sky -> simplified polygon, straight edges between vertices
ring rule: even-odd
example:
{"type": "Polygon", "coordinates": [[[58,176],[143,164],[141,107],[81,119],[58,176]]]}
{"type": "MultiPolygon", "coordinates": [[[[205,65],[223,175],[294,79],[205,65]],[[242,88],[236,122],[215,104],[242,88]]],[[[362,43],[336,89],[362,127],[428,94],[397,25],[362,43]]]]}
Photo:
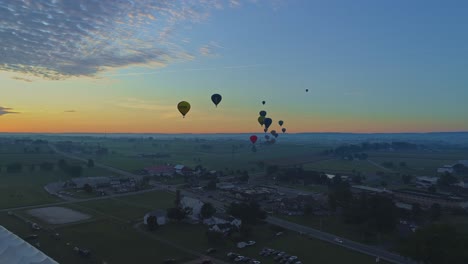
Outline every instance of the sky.
{"type": "Polygon", "coordinates": [[[0,5],[0,132],[211,133],[263,132],[257,121],[259,111],[264,109],[273,121],[272,129],[280,130],[277,120],[283,120],[288,132],[405,132],[468,131],[468,42],[468,2],[463,0],[440,1],[430,0],[355,0],[120,0],[1,0],[0,5]],[[177,109],[179,101],[189,101],[191,109],[184,119],[177,109]],[[216,108],[210,98],[216,92],[224,97],[216,108]]]}

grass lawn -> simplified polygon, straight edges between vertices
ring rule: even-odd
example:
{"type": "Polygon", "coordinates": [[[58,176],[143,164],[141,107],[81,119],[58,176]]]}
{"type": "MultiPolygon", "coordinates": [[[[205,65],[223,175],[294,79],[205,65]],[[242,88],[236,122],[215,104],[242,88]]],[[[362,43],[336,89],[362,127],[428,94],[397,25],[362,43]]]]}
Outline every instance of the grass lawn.
{"type": "Polygon", "coordinates": [[[157,209],[166,209],[173,206],[175,196],[170,193],[158,191],[123,197],[94,201],[79,203],[77,209],[90,209],[91,214],[100,214],[113,216],[126,221],[142,220],[144,215],[148,212],[157,209]]]}
{"type": "Polygon", "coordinates": [[[358,172],[365,173],[374,173],[380,170],[378,167],[366,161],[360,161],[356,160],[352,161],[344,160],[326,160],[304,165],[304,169],[309,170],[314,170],[335,173],[350,173],[354,170],[358,172]]]}
{"type": "MultiPolygon", "coordinates": [[[[187,261],[195,258],[182,251],[146,237],[138,233],[129,225],[123,225],[103,219],[96,222],[80,224],[56,229],[56,232],[60,233],[61,239],[56,241],[45,231],[36,232],[40,237],[35,241],[31,241],[32,244],[40,242],[40,250],[48,255],[60,263],[75,264],[102,264],[104,260],[108,263],[119,263],[123,264],[134,263],[161,263],[168,258],[175,258],[182,261],[187,261]],[[89,259],[81,257],[72,249],[76,246],[91,249],[92,255],[89,259]]],[[[33,233],[25,223],[5,214],[0,215],[0,223],[14,233],[23,238],[29,234],[33,233]]]]}

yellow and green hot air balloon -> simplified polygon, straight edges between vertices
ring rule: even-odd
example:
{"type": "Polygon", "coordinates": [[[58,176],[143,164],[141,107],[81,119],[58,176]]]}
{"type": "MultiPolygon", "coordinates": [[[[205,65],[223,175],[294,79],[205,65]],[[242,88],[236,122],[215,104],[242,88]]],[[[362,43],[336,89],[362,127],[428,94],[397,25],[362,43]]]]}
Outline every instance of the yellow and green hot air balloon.
{"type": "Polygon", "coordinates": [[[185,119],[185,115],[189,112],[191,107],[189,103],[185,101],[180,101],[182,102],[178,103],[177,107],[179,111],[183,116],[185,119]]]}
{"type": "Polygon", "coordinates": [[[263,116],[259,116],[258,119],[259,124],[262,126],[264,125],[264,121],[265,117],[263,116]]]}

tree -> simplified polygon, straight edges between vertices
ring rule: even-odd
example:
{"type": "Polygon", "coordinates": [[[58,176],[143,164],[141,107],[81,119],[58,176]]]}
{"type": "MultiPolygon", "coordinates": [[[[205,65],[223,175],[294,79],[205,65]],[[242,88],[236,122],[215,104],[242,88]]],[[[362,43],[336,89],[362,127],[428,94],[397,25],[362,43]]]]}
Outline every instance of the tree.
{"type": "Polygon", "coordinates": [[[434,221],[439,220],[442,214],[441,204],[435,203],[430,207],[430,216],[432,221],[434,221]]]}
{"type": "Polygon", "coordinates": [[[205,219],[212,217],[216,212],[216,208],[210,203],[205,203],[202,207],[200,213],[202,218],[205,219]]]}
{"type": "Polygon", "coordinates": [[[89,169],[90,168],[94,167],[94,165],[95,165],[93,160],[92,159],[88,159],[87,165],[89,169]]]}
{"type": "Polygon", "coordinates": [[[416,223],[420,223],[422,219],[422,210],[420,206],[420,204],[416,203],[412,205],[412,210],[411,214],[413,219],[416,223]]]}
{"type": "Polygon", "coordinates": [[[10,173],[18,173],[22,171],[23,166],[22,164],[18,162],[14,162],[14,163],[7,164],[6,169],[7,172],[10,173]]]}
{"type": "Polygon", "coordinates": [[[58,162],[58,165],[60,169],[64,170],[66,169],[68,164],[67,163],[64,159],[60,159],[58,162]]]}
{"type": "Polygon", "coordinates": [[[210,180],[206,186],[205,187],[206,190],[216,190],[216,181],[214,180],[210,180]]]}
{"type": "Polygon", "coordinates": [[[176,208],[180,207],[181,199],[181,197],[180,190],[177,190],[176,193],[175,202],[174,200],[175,206],[176,208]]]}
{"type": "Polygon", "coordinates": [[[445,173],[439,178],[438,183],[439,185],[444,186],[449,186],[458,182],[458,178],[449,173],[445,173]]]}
{"type": "Polygon", "coordinates": [[[88,193],[92,193],[93,191],[93,187],[87,183],[86,183],[83,188],[84,191],[88,193]]]}
{"type": "Polygon", "coordinates": [[[267,174],[267,175],[271,175],[275,173],[279,170],[278,166],[267,166],[266,170],[267,174]]]}
{"type": "Polygon", "coordinates": [[[468,263],[468,239],[465,234],[457,232],[456,228],[452,226],[436,224],[416,230],[416,232],[406,239],[401,241],[399,245],[399,250],[402,255],[410,257],[419,262],[436,264],[437,263],[463,264],[468,263]]]}
{"type": "Polygon", "coordinates": [[[436,193],[437,191],[436,187],[434,185],[430,185],[432,186],[428,187],[428,191],[432,193],[436,193]]]}
{"type": "Polygon", "coordinates": [[[265,211],[261,209],[257,202],[252,201],[248,203],[231,203],[227,209],[227,213],[233,216],[242,220],[242,224],[251,225],[256,224],[261,220],[262,220],[266,219],[267,215],[265,211]]]}
{"type": "Polygon", "coordinates": [[[399,163],[400,167],[407,167],[407,163],[405,162],[401,162],[399,163]]]}
{"type": "Polygon", "coordinates": [[[403,174],[402,176],[402,180],[404,184],[410,184],[412,180],[412,176],[408,174],[403,174]]]}
{"type": "Polygon", "coordinates": [[[149,231],[153,231],[157,229],[159,226],[158,222],[157,221],[157,217],[153,215],[152,215],[147,218],[147,226],[149,231]]]}
{"type": "Polygon", "coordinates": [[[191,214],[192,212],[191,208],[187,207],[185,208],[176,207],[172,208],[168,208],[167,211],[167,216],[168,218],[176,221],[180,221],[184,220],[187,216],[191,214]]]}

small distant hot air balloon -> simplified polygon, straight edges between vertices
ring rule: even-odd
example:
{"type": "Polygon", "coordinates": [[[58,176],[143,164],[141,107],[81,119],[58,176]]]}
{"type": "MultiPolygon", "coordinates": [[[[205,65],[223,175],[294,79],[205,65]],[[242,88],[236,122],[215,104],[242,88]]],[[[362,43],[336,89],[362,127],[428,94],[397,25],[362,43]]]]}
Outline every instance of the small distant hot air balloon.
{"type": "Polygon", "coordinates": [[[250,141],[253,143],[251,144],[255,144],[258,139],[259,138],[255,135],[251,135],[253,136],[250,136],[250,141]]]}
{"type": "Polygon", "coordinates": [[[280,126],[281,126],[285,123],[281,120],[278,122],[280,126]]]}
{"type": "Polygon", "coordinates": [[[306,89],[306,92],[310,91],[308,90],[310,89],[306,89]]]}
{"type": "Polygon", "coordinates": [[[185,101],[182,101],[178,103],[177,107],[179,111],[183,116],[185,119],[185,116],[189,111],[191,107],[189,103],[185,101]]]}
{"type": "Polygon", "coordinates": [[[267,113],[267,112],[263,110],[259,112],[259,115],[263,117],[266,117],[267,113]]]}
{"type": "Polygon", "coordinates": [[[264,121],[265,128],[268,129],[272,123],[272,119],[270,118],[265,118],[264,121]]]}
{"type": "Polygon", "coordinates": [[[258,119],[259,124],[262,126],[264,125],[264,121],[265,117],[263,116],[259,116],[258,119]]]}
{"type": "Polygon", "coordinates": [[[271,130],[271,132],[270,133],[274,136],[276,134],[276,130],[271,130]]]}
{"type": "Polygon", "coordinates": [[[262,101],[262,104],[265,105],[266,103],[266,101],[262,101]]]}
{"type": "Polygon", "coordinates": [[[214,103],[217,108],[217,105],[221,102],[222,98],[223,97],[219,94],[213,94],[211,97],[212,102],[214,103]]]}
{"type": "Polygon", "coordinates": [[[285,133],[286,132],[286,128],[282,128],[282,132],[285,133]]]}

